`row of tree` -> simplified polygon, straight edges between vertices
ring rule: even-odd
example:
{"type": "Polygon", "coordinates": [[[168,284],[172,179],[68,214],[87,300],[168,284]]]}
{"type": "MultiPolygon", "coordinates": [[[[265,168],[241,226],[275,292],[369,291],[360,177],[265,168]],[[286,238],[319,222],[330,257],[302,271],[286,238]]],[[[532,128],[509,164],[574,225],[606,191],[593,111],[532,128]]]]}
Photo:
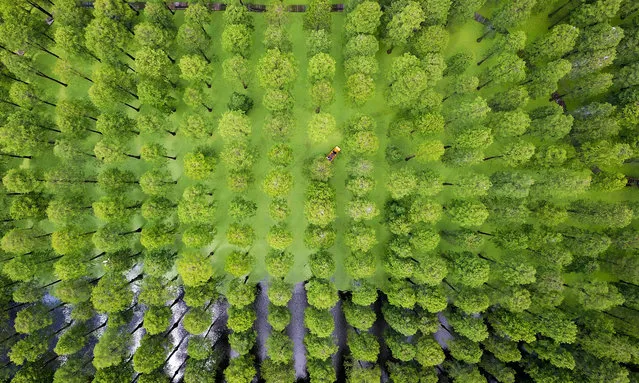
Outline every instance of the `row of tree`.
{"type": "MultiPolygon", "coordinates": [[[[218,133],[224,141],[223,154],[227,172],[227,185],[235,196],[230,205],[231,221],[226,233],[227,242],[238,249],[227,256],[224,269],[234,277],[225,295],[229,304],[228,313],[229,344],[232,351],[231,359],[224,372],[225,379],[230,382],[248,382],[256,375],[254,350],[256,346],[256,332],[253,327],[257,316],[253,305],[257,294],[256,287],[248,279],[255,262],[250,250],[256,240],[255,231],[249,220],[256,214],[257,205],[249,199],[242,197],[254,182],[252,170],[257,154],[251,143],[252,135],[252,122],[247,114],[252,106],[252,102],[240,92],[232,95],[242,101],[232,105],[233,100],[228,104],[229,109],[221,117],[218,124],[218,133]]],[[[223,63],[224,76],[235,83],[235,88],[245,89],[249,88],[247,61],[250,57],[252,44],[253,19],[244,6],[230,5],[224,15],[224,29],[221,36],[222,48],[228,57],[223,63]]]]}
{"type": "MultiPolygon", "coordinates": [[[[336,234],[334,223],[336,216],[336,199],[335,188],[329,183],[334,173],[334,163],[316,155],[307,157],[308,169],[306,175],[310,180],[306,190],[304,212],[309,225],[306,227],[305,244],[312,252],[308,261],[312,276],[305,284],[306,295],[308,303],[304,313],[304,323],[308,331],[304,337],[308,375],[311,380],[321,382],[330,382],[337,378],[332,356],[338,352],[337,340],[334,336],[335,328],[333,309],[338,299],[333,277],[335,270],[335,261],[332,253],[327,250],[335,244],[336,234]]],[[[331,32],[330,3],[315,1],[311,11],[305,15],[304,24],[307,36],[307,53],[310,57],[307,68],[307,80],[310,84],[310,95],[316,114],[312,115],[308,123],[307,134],[310,143],[326,150],[333,146],[335,139],[339,134],[335,117],[324,109],[334,101],[333,79],[337,69],[335,60],[330,54],[335,34],[331,32]]]]}
{"type": "Polygon", "coordinates": [[[288,249],[294,240],[293,233],[285,223],[290,211],[288,199],[293,187],[294,181],[291,170],[294,159],[293,150],[289,143],[294,133],[292,112],[295,102],[290,90],[297,77],[298,65],[292,54],[292,45],[287,27],[287,17],[283,2],[275,2],[268,11],[268,25],[264,32],[264,42],[267,52],[260,60],[258,71],[258,81],[265,90],[263,105],[269,112],[269,123],[279,120],[289,125],[275,134],[276,129],[269,129],[272,138],[279,142],[270,148],[268,153],[271,169],[263,182],[263,190],[271,199],[271,218],[277,223],[270,227],[266,240],[270,248],[266,258],[267,270],[270,277],[268,288],[268,320],[271,330],[266,341],[266,358],[261,361],[260,376],[267,382],[294,381],[295,377],[293,347],[293,340],[287,335],[287,329],[291,321],[291,313],[287,306],[292,297],[292,284],[285,280],[294,263],[294,254],[288,249]]]}

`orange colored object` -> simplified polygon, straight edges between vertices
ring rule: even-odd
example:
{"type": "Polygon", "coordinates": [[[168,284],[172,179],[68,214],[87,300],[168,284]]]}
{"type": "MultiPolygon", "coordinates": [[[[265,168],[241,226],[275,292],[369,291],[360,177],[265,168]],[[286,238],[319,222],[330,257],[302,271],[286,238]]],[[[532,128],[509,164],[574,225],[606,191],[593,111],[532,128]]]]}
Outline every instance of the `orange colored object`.
{"type": "Polygon", "coordinates": [[[332,162],[333,160],[341,150],[339,146],[337,146],[333,148],[333,149],[326,157],[329,162],[332,162]]]}

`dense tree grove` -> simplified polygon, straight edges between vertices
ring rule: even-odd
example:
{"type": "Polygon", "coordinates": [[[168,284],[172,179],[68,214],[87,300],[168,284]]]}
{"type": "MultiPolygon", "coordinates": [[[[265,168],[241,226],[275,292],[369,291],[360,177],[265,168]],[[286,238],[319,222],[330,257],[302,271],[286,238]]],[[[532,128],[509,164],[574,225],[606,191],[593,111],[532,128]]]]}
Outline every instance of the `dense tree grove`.
{"type": "Polygon", "coordinates": [[[410,0],[306,1],[299,5],[269,0],[265,4],[102,0],[0,0],[0,286],[0,342],[0,381],[20,383],[294,382],[409,383],[439,382],[631,383],[639,380],[639,5],[634,0],[410,0]]]}

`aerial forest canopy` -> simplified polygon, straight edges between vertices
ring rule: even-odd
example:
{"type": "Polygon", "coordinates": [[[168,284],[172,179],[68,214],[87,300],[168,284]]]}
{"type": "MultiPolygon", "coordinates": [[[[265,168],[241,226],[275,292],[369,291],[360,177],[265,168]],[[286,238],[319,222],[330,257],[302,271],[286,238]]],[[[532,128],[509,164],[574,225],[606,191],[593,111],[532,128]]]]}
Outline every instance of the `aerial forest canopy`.
{"type": "Polygon", "coordinates": [[[167,2],[160,0],[0,0],[0,382],[27,383],[441,383],[639,383],[639,0],[344,0],[254,0],[167,2]]]}

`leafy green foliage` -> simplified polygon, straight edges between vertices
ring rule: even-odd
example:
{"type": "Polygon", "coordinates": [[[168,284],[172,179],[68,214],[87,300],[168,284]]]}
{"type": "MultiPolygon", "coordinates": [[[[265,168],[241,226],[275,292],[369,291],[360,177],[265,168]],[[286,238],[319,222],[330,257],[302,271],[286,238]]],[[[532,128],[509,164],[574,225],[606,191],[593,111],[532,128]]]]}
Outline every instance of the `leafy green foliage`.
{"type": "Polygon", "coordinates": [[[307,303],[304,315],[307,378],[314,382],[379,382],[381,376],[396,383],[435,382],[440,374],[452,382],[627,382],[637,380],[636,313],[639,308],[636,214],[639,58],[636,2],[625,0],[570,1],[400,0],[381,3],[358,0],[341,5],[315,0],[297,8],[278,0],[261,6],[231,2],[219,13],[206,1],[194,0],[182,11],[160,0],[140,4],[121,1],[32,0],[0,3],[1,77],[0,86],[1,228],[3,307],[0,347],[11,362],[0,372],[0,381],[74,383],[169,382],[162,365],[186,348],[188,357],[181,369],[185,383],[248,382],[258,377],[266,382],[294,382],[293,341],[297,283],[304,281],[307,303]],[[345,329],[347,352],[343,367],[330,363],[345,329]],[[227,336],[233,355],[227,364],[217,347],[227,336]],[[268,315],[257,312],[259,292],[268,295],[268,315]],[[376,365],[383,343],[392,355],[386,366],[376,365]],[[219,327],[228,313],[228,333],[219,339],[219,327]],[[265,319],[272,326],[267,339],[261,332],[265,319]],[[329,161],[325,156],[337,145],[342,150],[329,161]],[[256,344],[267,356],[256,364],[256,344]],[[255,286],[266,277],[265,293],[255,286]],[[338,328],[343,314],[349,328],[338,328]],[[370,330],[384,322],[384,333],[370,330]]]}

